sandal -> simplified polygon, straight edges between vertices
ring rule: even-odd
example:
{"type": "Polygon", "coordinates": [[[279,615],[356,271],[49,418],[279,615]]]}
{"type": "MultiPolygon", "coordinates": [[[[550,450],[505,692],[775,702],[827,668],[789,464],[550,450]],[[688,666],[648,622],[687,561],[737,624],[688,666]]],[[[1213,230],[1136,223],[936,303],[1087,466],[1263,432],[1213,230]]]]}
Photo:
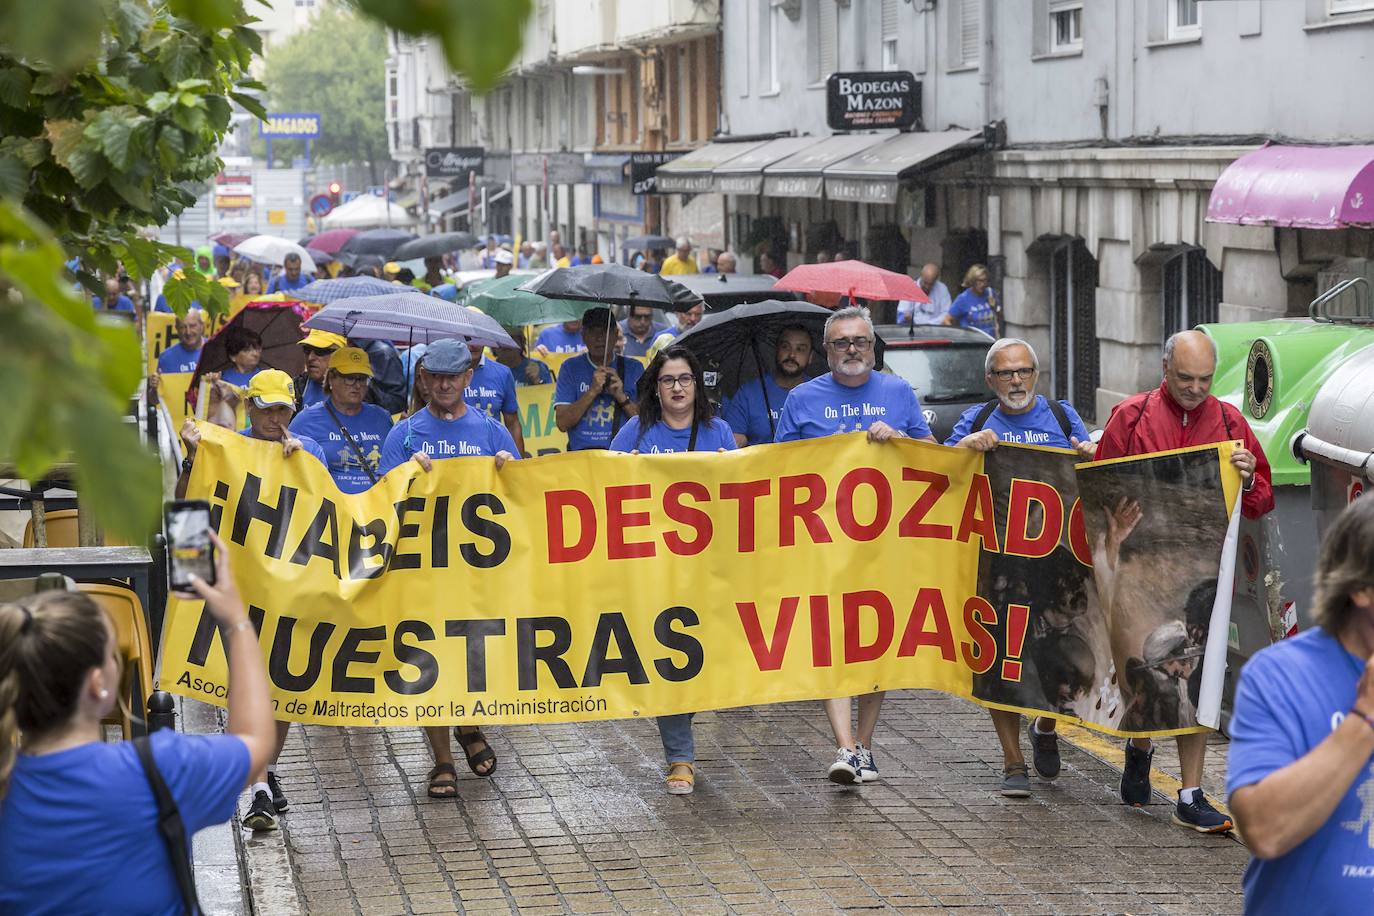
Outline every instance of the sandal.
{"type": "Polygon", "coordinates": [[[479,777],[489,777],[495,772],[497,765],[497,757],[479,728],[473,727],[467,732],[462,731],[463,726],[454,727],[454,736],[462,748],[471,771],[479,777]],[[482,749],[474,752],[472,746],[479,743],[483,745],[482,749]],[[490,767],[484,770],[479,768],[490,761],[490,767]]]}
{"type": "Polygon", "coordinates": [[[694,766],[691,762],[680,761],[671,763],[665,781],[667,793],[671,795],[691,795],[694,790],[694,766]]]}
{"type": "Polygon", "coordinates": [[[432,798],[447,799],[457,797],[457,773],[453,764],[448,762],[435,765],[428,775],[428,796],[432,798]]]}

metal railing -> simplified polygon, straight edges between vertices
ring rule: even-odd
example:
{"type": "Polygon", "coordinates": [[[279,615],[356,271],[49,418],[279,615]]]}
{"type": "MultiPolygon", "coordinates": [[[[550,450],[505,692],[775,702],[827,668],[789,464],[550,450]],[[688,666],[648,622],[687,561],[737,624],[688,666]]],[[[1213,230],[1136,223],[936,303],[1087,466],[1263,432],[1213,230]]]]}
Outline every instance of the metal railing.
{"type": "Polygon", "coordinates": [[[1331,323],[1374,324],[1374,310],[1369,282],[1364,276],[1357,276],[1339,282],[1313,300],[1309,306],[1309,317],[1316,322],[1331,323]],[[1354,305],[1353,313],[1338,310],[1352,300],[1354,305]]]}

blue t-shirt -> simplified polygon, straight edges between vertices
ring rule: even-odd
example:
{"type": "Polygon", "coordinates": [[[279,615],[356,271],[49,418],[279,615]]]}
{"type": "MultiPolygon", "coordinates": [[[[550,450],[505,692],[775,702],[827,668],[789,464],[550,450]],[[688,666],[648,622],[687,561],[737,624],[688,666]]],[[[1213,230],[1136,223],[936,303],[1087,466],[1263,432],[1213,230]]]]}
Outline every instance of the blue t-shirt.
{"type": "Polygon", "coordinates": [[[193,350],[188,350],[179,342],[170,346],[159,355],[157,363],[159,374],[182,373],[190,373],[196,370],[201,354],[203,346],[193,350]]]}
{"type": "MultiPolygon", "coordinates": [[[[568,433],[568,451],[592,448],[605,448],[610,447],[617,409],[611,395],[603,392],[597,396],[579,421],[568,433]]],[[[596,367],[588,356],[584,355],[565,361],[558,375],[554,399],[554,406],[574,403],[590,388],[596,367]]],[[[622,378],[625,396],[632,399],[645,368],[638,360],[624,359],[624,374],[622,378]]],[[[615,369],[618,361],[612,360],[611,366],[615,369]]]]}
{"type": "MultiPolygon", "coordinates": [[[[303,450],[314,457],[328,468],[328,463],[321,447],[315,440],[307,435],[297,435],[292,431],[292,436],[301,442],[303,450]]],[[[272,441],[261,439],[254,435],[251,426],[239,431],[240,435],[259,441],[272,441]]]]}
{"type": "MultiPolygon", "coordinates": [[[[640,436],[640,422],[638,417],[631,417],[616,435],[610,446],[610,451],[621,452],[637,451],[643,454],[676,453],[688,451],[692,428],[673,429],[661,420],[649,428],[640,436]]],[[[719,418],[713,418],[698,427],[695,451],[714,452],[720,450],[733,450],[737,448],[731,426],[719,418]]]]}
{"type": "Polygon", "coordinates": [[[652,324],[649,333],[643,343],[633,336],[630,330],[628,318],[619,322],[624,343],[623,355],[630,357],[647,356],[657,337],[667,329],[660,325],[652,324]]]}
{"type": "MultiPolygon", "coordinates": [[[[1256,783],[1306,755],[1331,734],[1354,704],[1357,684],[1366,662],[1348,652],[1334,636],[1319,628],[1311,628],[1260,651],[1242,668],[1230,729],[1227,781],[1227,794],[1256,783]]],[[[1349,914],[1369,912],[1374,901],[1374,760],[1372,756],[1329,818],[1311,837],[1282,857],[1266,861],[1252,858],[1242,878],[1246,914],[1349,914]]]]}
{"type": "MultiPolygon", "coordinates": [[[[327,402],[321,401],[299,412],[289,425],[290,432],[303,440],[307,437],[317,442],[324,452],[324,462],[339,489],[347,494],[361,492],[373,485],[353,447],[345,438],[329,413],[327,402]]],[[[338,412],[338,417],[361,451],[368,467],[380,478],[381,449],[392,426],[391,417],[383,407],[364,403],[359,414],[351,416],[338,412]]]]}
{"type": "MultiPolygon", "coordinates": [[[[982,428],[994,430],[1003,442],[1071,449],[1073,444],[1066,438],[1045,397],[1037,394],[1033,408],[1024,414],[1012,415],[1004,413],[1000,404],[988,417],[982,428]]],[[[952,446],[971,433],[974,420],[985,405],[979,404],[970,407],[964,411],[957,422],[951,435],[944,444],[952,446]]],[[[1080,417],[1069,403],[1061,399],[1060,403],[1069,421],[1071,435],[1081,442],[1088,441],[1089,435],[1080,417]]]]}
{"type": "Polygon", "coordinates": [[[310,407],[324,400],[326,396],[326,394],[321,384],[308,378],[302,393],[302,403],[303,407],[310,407]]]}
{"type": "MultiPolygon", "coordinates": [[[[94,912],[181,914],[181,898],[166,846],[156,826],[158,808],[132,742],[94,742],[40,756],[19,754],[0,811],[0,912],[24,914],[94,912]]],[[[189,836],[209,825],[225,822],[235,814],[235,802],[249,774],[250,756],[245,742],[236,735],[186,736],[166,729],[151,736],[153,754],[182,816],[189,836]]]]}
{"type": "Polygon", "coordinates": [[[561,323],[546,328],[539,333],[536,342],[536,347],[542,347],[548,352],[561,352],[574,353],[585,349],[580,331],[570,332],[565,329],[561,323]]]}
{"type": "Polygon", "coordinates": [[[509,432],[500,422],[474,409],[465,410],[463,415],[453,420],[442,420],[426,408],[398,422],[387,436],[382,449],[381,473],[386,473],[408,460],[417,452],[422,452],[434,459],[474,456],[493,456],[499,451],[507,451],[516,459],[521,457],[509,432]]]}
{"type": "MultiPolygon", "coordinates": [[[[153,312],[172,313],[173,311],[166,299],[165,295],[159,294],[155,302],[153,312]]],[[[190,308],[196,309],[200,308],[198,302],[193,300],[190,308]]]]}
{"type": "Polygon", "coordinates": [[[981,297],[974,294],[971,289],[965,289],[954,300],[950,307],[949,313],[959,326],[976,328],[993,336],[997,335],[996,314],[992,304],[997,293],[989,286],[981,297]]]}
{"type": "Polygon", "coordinates": [[[745,436],[748,445],[773,442],[776,426],[790,391],[778,385],[772,373],[764,377],[762,383],[757,379],[751,380],[737,390],[722,406],[721,414],[732,430],[745,436]],[[764,398],[765,388],[767,395],[767,407],[764,398]]]}
{"type": "Polygon", "coordinates": [[[513,374],[509,368],[485,356],[473,371],[471,383],[464,391],[464,399],[467,404],[499,420],[502,413],[518,413],[519,407],[513,374]]]}
{"type": "Polygon", "coordinates": [[[537,359],[526,357],[512,371],[514,382],[517,387],[534,384],[551,384],[554,380],[554,375],[547,364],[537,359]],[[527,367],[533,363],[539,376],[537,382],[529,382],[527,374],[527,367]]]}
{"type": "Polygon", "coordinates": [[[114,306],[107,308],[105,302],[105,297],[97,296],[92,297],[93,310],[98,311],[127,312],[131,313],[135,311],[134,306],[130,298],[122,294],[117,297],[114,306]]]}
{"type": "Polygon", "coordinates": [[[302,288],[312,282],[313,278],[302,271],[295,281],[291,281],[284,273],[280,274],[272,279],[267,288],[266,293],[271,294],[279,292],[287,292],[302,288]]]}
{"type": "Polygon", "coordinates": [[[235,368],[231,368],[224,370],[220,373],[222,380],[241,388],[247,386],[253,377],[265,368],[261,365],[246,373],[241,372],[235,368]]]}
{"type": "Polygon", "coordinates": [[[816,438],[870,428],[876,422],[881,421],[913,438],[923,439],[932,436],[917,398],[908,382],[898,376],[872,371],[867,381],[857,388],[837,384],[831,372],[813,379],[792,390],[783,407],[774,440],[779,442],[816,438]]]}

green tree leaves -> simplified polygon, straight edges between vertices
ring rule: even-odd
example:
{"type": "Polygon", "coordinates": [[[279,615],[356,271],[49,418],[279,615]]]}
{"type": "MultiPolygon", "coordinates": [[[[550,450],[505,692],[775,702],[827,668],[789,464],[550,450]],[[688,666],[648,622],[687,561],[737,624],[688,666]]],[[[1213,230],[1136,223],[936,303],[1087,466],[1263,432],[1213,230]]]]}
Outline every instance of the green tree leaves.
{"type": "Polygon", "coordinates": [[[355,0],[357,6],[388,26],[408,35],[436,34],[441,41],[449,67],[464,79],[473,90],[483,92],[492,88],[498,83],[519,52],[525,24],[533,8],[532,0],[382,0],[355,0]]]}

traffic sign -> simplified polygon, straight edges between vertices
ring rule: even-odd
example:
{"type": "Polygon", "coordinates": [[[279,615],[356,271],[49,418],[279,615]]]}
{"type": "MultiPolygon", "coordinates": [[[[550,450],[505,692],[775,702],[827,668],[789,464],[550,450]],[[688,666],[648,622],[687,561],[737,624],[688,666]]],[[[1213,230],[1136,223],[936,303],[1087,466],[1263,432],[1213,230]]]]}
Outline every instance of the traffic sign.
{"type": "Polygon", "coordinates": [[[327,194],[321,193],[312,196],[309,202],[309,208],[311,213],[317,216],[322,217],[327,215],[332,211],[333,207],[332,198],[327,194]]]}

